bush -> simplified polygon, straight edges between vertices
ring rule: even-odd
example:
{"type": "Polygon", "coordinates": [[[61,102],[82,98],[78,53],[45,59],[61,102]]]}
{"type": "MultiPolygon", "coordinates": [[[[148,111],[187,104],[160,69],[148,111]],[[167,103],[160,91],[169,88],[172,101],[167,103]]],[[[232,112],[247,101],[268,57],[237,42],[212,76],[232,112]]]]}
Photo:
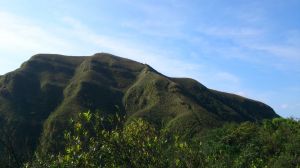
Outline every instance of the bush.
{"type": "Polygon", "coordinates": [[[227,124],[221,128],[214,129],[204,136],[196,139],[185,139],[178,135],[173,135],[164,130],[158,130],[145,120],[139,119],[133,120],[127,124],[124,124],[125,118],[119,115],[104,117],[99,113],[84,112],[79,114],[78,121],[71,120],[72,129],[65,132],[65,139],[66,143],[64,151],[57,155],[36,155],[35,160],[24,165],[24,167],[61,167],[65,168],[72,167],[83,167],[87,168],[100,167],[129,167],[133,168],[154,167],[162,168],[169,167],[180,167],[184,168],[189,167],[247,167],[251,168],[264,167],[300,167],[300,122],[290,119],[279,119],[267,120],[260,123],[255,123],[247,122],[240,124],[227,124]]]}

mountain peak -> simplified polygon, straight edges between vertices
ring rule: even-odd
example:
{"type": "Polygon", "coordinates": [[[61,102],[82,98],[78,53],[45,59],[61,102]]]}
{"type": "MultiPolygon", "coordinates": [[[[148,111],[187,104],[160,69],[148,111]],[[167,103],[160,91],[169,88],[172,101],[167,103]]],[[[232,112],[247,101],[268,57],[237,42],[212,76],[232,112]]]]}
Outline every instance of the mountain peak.
{"type": "Polygon", "coordinates": [[[150,66],[128,59],[105,53],[98,53],[91,56],[67,56],[55,54],[37,54],[32,57],[17,70],[0,77],[0,119],[3,123],[15,125],[17,131],[12,135],[23,141],[15,143],[20,145],[21,150],[23,145],[35,148],[40,140],[45,150],[56,150],[52,143],[54,141],[59,142],[63,131],[66,127],[69,118],[75,117],[78,112],[89,110],[94,111],[101,110],[108,114],[115,114],[117,105],[121,113],[126,115],[129,119],[141,117],[160,127],[165,127],[172,131],[199,131],[205,128],[212,127],[227,122],[255,121],[270,118],[278,117],[272,108],[262,103],[231,94],[211,90],[195,80],[186,78],[172,78],[162,75],[150,66]]]}

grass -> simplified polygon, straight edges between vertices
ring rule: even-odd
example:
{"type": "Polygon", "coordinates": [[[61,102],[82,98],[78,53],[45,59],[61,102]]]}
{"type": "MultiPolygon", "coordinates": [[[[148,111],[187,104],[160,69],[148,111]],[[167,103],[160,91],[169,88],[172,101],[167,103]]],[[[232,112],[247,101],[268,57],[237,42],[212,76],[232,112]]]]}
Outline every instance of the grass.
{"type": "Polygon", "coordinates": [[[77,113],[89,109],[93,111],[100,110],[110,113],[116,113],[116,104],[121,111],[127,115],[128,120],[138,117],[142,117],[159,128],[165,128],[175,132],[186,132],[190,134],[196,134],[204,129],[218,126],[225,122],[254,121],[278,116],[270,107],[262,103],[231,94],[211,90],[194,80],[186,78],[170,78],[159,73],[149,66],[127,59],[104,53],[86,57],[74,57],[58,55],[44,54],[35,55],[17,70],[0,77],[0,118],[6,121],[14,120],[17,125],[16,139],[22,139],[31,138],[30,142],[20,142],[18,146],[32,145],[34,149],[39,141],[43,151],[50,150],[54,151],[60,149],[59,145],[55,147],[60,140],[70,118],[77,116],[77,113]]]}

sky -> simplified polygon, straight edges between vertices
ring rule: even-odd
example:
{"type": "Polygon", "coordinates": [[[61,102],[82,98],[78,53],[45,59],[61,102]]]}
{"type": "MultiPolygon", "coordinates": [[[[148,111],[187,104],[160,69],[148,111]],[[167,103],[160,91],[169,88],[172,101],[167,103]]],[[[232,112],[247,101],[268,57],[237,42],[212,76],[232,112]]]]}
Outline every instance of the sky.
{"type": "Polygon", "coordinates": [[[0,76],[16,69],[33,55],[40,53],[53,53],[80,56],[91,55],[101,52],[109,53],[148,64],[163,74],[173,77],[185,77],[194,78],[209,88],[237,94],[269,104],[280,116],[300,118],[300,0],[188,0],[184,1],[180,0],[83,0],[0,0],[0,76]]]}

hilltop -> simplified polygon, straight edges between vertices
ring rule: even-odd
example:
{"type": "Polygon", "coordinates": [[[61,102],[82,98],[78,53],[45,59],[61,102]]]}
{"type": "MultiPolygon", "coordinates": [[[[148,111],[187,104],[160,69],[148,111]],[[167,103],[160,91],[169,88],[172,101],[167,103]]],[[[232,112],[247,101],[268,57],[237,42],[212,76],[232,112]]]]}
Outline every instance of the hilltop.
{"type": "Polygon", "coordinates": [[[34,151],[38,145],[44,152],[58,152],[61,146],[57,144],[61,139],[70,119],[76,117],[79,112],[88,110],[95,111],[100,110],[106,115],[118,113],[125,115],[128,121],[134,118],[142,118],[159,128],[163,127],[173,132],[184,132],[189,135],[195,135],[206,129],[219,126],[226,122],[257,121],[279,117],[272,108],[263,103],[240,96],[210,89],[193,79],[168,77],[158,72],[149,65],[105,53],[99,53],[92,56],[68,56],[49,54],[39,54],[34,56],[18,69],[0,77],[0,128],[13,127],[12,139],[20,151],[34,151]]]}

